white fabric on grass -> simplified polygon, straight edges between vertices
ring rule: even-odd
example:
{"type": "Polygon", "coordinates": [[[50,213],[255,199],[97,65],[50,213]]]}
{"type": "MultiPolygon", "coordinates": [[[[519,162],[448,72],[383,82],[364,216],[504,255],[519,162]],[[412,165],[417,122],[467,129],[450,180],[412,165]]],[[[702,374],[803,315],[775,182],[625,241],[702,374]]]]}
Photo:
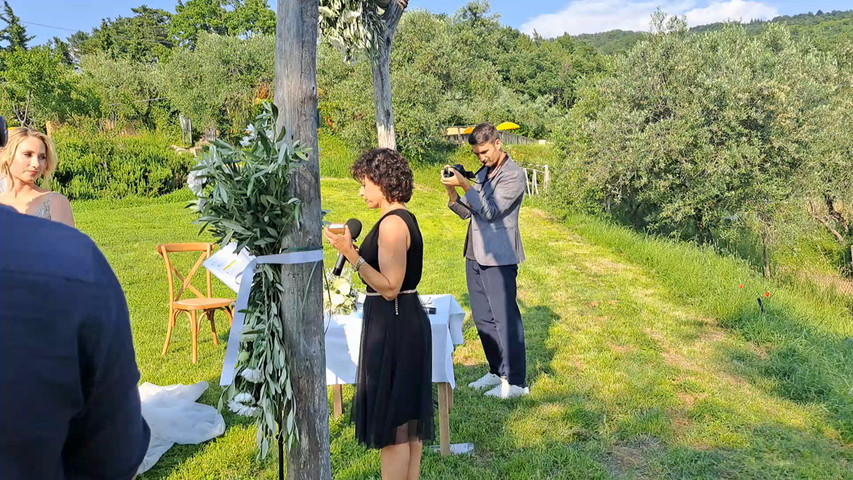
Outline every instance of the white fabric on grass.
{"type": "Polygon", "coordinates": [[[201,381],[193,385],[182,385],[158,386],[147,382],[140,385],[139,390],[142,407],[142,413],[151,430],[151,437],[148,450],[138,472],[143,473],[152,467],[168,449],[175,444],[198,444],[223,434],[225,430],[225,423],[221,414],[212,406],[196,403],[197,399],[208,389],[208,382],[201,381]]]}

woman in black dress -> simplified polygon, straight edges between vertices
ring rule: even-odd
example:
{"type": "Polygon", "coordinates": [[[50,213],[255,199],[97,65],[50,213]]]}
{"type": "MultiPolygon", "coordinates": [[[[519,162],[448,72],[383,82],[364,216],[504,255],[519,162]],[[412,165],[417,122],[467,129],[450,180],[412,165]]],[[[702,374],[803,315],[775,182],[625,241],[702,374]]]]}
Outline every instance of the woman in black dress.
{"type": "Polygon", "coordinates": [[[415,291],[423,273],[423,240],[415,217],[405,207],[413,192],[413,176],[407,160],[393,149],[374,149],[364,154],[352,167],[352,176],[362,184],[359,193],[369,208],[380,209],[382,216],[357,249],[353,245],[349,230],[341,236],[326,230],[325,237],[352,265],[367,286],[356,394],[353,409],[357,440],[369,447],[380,449],[382,479],[413,480],[419,478],[422,441],[434,439],[432,384],[431,325],[415,291]]]}

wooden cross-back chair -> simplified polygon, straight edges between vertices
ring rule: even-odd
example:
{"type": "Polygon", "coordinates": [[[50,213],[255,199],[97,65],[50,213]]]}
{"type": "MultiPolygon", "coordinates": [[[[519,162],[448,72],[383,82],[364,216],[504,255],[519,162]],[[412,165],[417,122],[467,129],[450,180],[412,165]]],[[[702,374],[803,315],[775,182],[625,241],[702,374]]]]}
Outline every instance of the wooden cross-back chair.
{"type": "Polygon", "coordinates": [[[192,363],[196,364],[198,359],[197,340],[199,328],[198,312],[203,312],[210,322],[214,344],[219,346],[214,319],[214,315],[217,310],[223,310],[229,319],[229,323],[233,322],[233,307],[234,299],[212,297],[211,273],[206,268],[206,296],[190,283],[205,259],[210,258],[213,248],[213,243],[170,243],[158,245],[157,250],[164,260],[166,269],[169,291],[169,312],[167,332],[162,354],[166,355],[175,323],[180,313],[185,312],[189,316],[192,342],[192,363]],[[200,252],[200,256],[186,276],[182,275],[172,263],[169,256],[172,253],[183,253],[186,252],[200,252]],[[197,297],[182,299],[182,295],[188,291],[192,293],[197,297]],[[175,276],[178,281],[178,288],[176,293],[175,276]]]}

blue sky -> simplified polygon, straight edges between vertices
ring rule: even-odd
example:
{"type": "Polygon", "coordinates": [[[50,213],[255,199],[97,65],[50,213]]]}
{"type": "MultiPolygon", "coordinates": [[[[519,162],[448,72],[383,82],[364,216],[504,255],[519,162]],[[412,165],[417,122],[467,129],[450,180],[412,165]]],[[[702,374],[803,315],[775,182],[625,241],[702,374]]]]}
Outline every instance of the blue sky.
{"type": "MultiPolygon", "coordinates": [[[[500,14],[503,23],[530,33],[534,30],[547,37],[558,36],[565,32],[575,34],[611,30],[617,28],[632,30],[646,30],[650,13],[660,6],[667,12],[686,15],[691,26],[729,19],[740,19],[747,21],[753,18],[771,18],[777,15],[788,15],[820,10],[828,11],[853,9],[853,0],[590,0],[491,0],[492,10],[500,14]]],[[[131,8],[144,4],[173,12],[177,0],[8,0],[15,12],[26,24],[29,33],[36,36],[34,44],[43,43],[55,35],[64,38],[78,30],[88,31],[100,24],[101,18],[132,15],[131,8]]],[[[468,0],[410,0],[410,8],[425,8],[435,12],[452,13],[465,4],[468,0]]]]}

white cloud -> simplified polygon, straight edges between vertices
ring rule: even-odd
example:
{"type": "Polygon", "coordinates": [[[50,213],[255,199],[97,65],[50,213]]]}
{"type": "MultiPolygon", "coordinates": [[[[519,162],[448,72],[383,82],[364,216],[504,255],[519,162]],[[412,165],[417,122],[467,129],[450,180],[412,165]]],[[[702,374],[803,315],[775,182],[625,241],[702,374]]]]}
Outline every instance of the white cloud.
{"type": "Polygon", "coordinates": [[[712,1],[706,8],[696,8],[685,13],[690,26],[694,26],[726,21],[740,21],[747,22],[755,19],[768,20],[778,15],[777,9],[761,2],[740,0],[732,0],[728,1],[712,1]]]}
{"type": "Polygon", "coordinates": [[[555,37],[567,33],[575,35],[585,33],[594,33],[617,29],[625,30],[648,31],[651,16],[659,6],[668,14],[686,15],[690,26],[694,26],[722,21],[732,20],[749,21],[755,19],[768,19],[778,15],[777,9],[761,1],[739,0],[711,0],[698,5],[696,0],[573,0],[563,9],[555,13],[540,15],[522,25],[521,30],[530,35],[535,30],[544,37],[555,37]]]}

